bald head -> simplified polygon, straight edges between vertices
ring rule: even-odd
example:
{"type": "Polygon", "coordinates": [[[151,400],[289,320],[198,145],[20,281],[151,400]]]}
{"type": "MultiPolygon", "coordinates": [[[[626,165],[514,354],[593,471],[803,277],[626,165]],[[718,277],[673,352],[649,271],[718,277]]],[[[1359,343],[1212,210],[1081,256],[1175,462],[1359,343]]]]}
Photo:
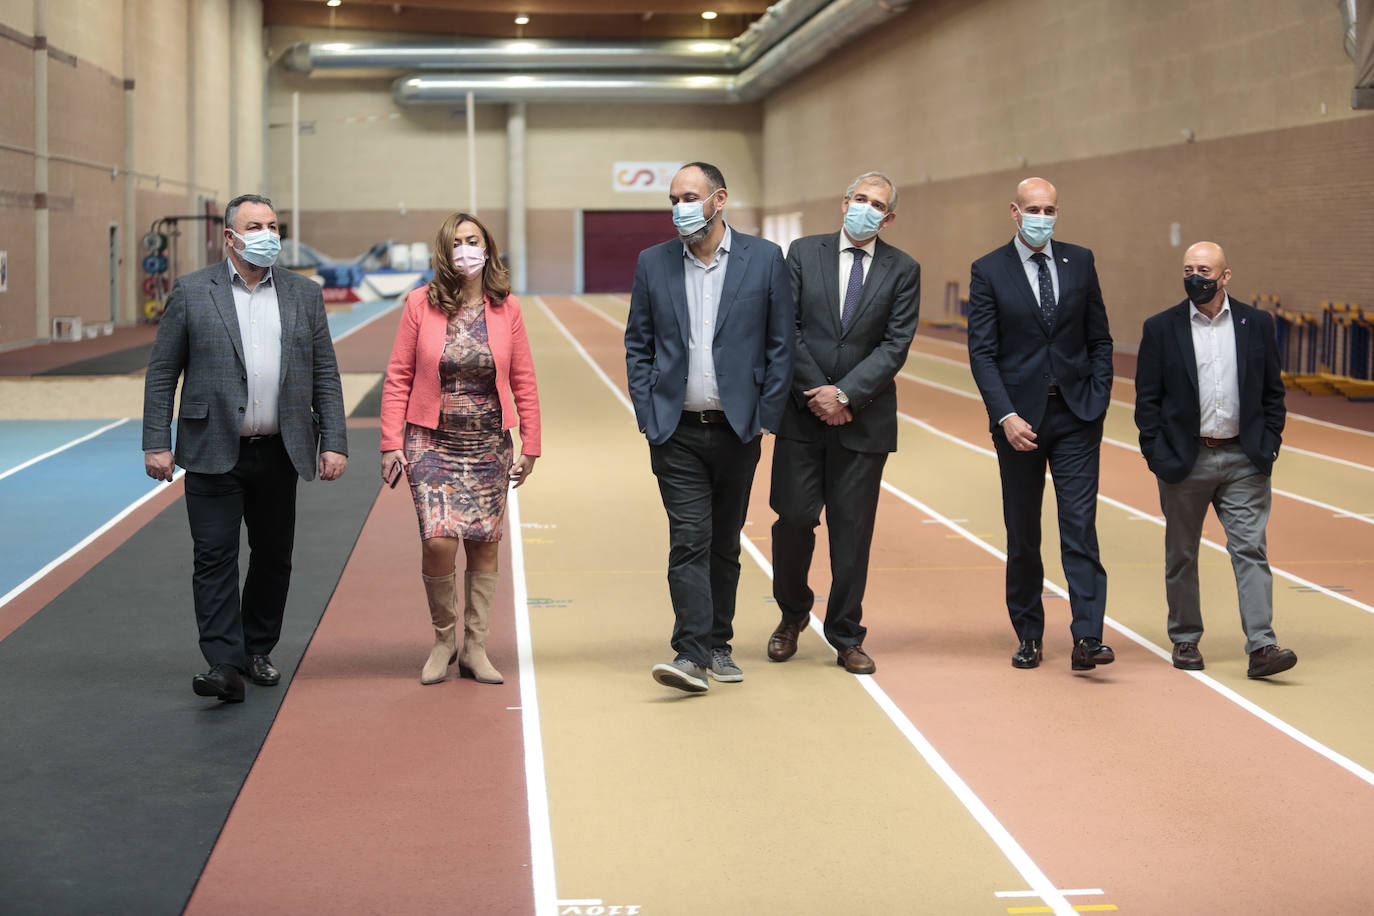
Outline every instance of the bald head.
{"type": "Polygon", "coordinates": [[[1036,176],[1022,180],[1018,185],[1016,193],[1016,203],[1024,212],[1028,206],[1039,203],[1048,205],[1057,209],[1057,189],[1049,182],[1036,176]]]}
{"type": "Polygon", "coordinates": [[[1205,265],[1213,269],[1212,277],[1218,275],[1228,267],[1223,249],[1218,244],[1208,241],[1202,241],[1194,244],[1187,249],[1184,260],[1185,276],[1191,272],[1201,272],[1196,269],[1201,265],[1205,265]],[[1194,270],[1188,270],[1191,264],[1194,270]]]}

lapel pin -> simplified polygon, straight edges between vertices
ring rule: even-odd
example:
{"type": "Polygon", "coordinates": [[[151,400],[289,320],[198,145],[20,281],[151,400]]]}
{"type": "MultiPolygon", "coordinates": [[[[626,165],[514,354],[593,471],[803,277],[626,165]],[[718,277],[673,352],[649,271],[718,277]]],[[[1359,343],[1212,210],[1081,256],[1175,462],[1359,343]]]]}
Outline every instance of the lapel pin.
{"type": "Polygon", "coordinates": [[[1066,257],[1061,258],[1062,262],[1067,264],[1068,262],[1068,258],[1066,257]]]}
{"type": "Polygon", "coordinates": [[[1242,317],[1240,324],[1245,325],[1247,321],[1247,318],[1242,317]]]}

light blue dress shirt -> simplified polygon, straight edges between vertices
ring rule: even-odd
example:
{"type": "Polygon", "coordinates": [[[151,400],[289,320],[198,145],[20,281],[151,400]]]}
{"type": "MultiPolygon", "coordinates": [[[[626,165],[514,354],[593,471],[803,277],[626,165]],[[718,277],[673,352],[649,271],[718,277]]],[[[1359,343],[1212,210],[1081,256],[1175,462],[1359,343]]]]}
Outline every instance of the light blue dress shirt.
{"type": "Polygon", "coordinates": [[[689,358],[684,411],[722,410],[712,351],[715,323],[727,268],[732,231],[727,224],[711,265],[706,265],[684,244],[685,289],[690,326],[688,336],[689,358]]]}

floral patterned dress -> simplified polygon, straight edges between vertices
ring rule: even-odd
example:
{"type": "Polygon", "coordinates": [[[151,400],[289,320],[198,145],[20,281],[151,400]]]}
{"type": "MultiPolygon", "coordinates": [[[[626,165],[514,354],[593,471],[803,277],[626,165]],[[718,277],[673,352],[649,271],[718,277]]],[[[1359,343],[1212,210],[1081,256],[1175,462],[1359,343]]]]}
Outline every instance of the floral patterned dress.
{"type": "Polygon", "coordinates": [[[448,537],[487,542],[501,540],[513,449],[511,434],[502,428],[502,412],[496,388],[496,368],[489,344],[483,303],[449,318],[444,349],[439,365],[442,399],[438,429],[407,425],[405,448],[411,490],[418,517],[421,538],[448,537]]]}

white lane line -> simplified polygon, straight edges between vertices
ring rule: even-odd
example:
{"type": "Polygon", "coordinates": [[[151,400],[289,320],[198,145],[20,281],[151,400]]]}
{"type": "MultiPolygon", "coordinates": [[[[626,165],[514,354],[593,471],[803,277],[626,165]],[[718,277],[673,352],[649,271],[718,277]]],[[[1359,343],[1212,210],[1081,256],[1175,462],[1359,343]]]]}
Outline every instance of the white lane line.
{"type": "MultiPolygon", "coordinates": [[[[1183,672],[1304,746],[1334,763],[1368,784],[1374,785],[1374,773],[1313,738],[1200,671],[1183,672]]],[[[883,489],[932,518],[940,519],[951,530],[962,536],[971,543],[1005,563],[1006,554],[900,489],[883,480],[883,489]]],[[[1117,620],[1108,615],[1104,621],[1114,629],[1163,660],[1171,662],[1171,654],[1117,620]]],[[[1067,590],[1046,578],[1043,585],[1047,590],[1067,600],[1067,590]]]]}
{"type": "Polygon", "coordinates": [[[620,402],[633,416],[634,412],[633,406],[629,399],[621,390],[605,373],[570,331],[554,314],[542,298],[536,297],[535,301],[539,304],[547,316],[589,365],[597,376],[612,392],[620,402]]]}
{"type": "Polygon", "coordinates": [[[332,338],[332,342],[336,344],[394,311],[403,305],[405,298],[404,296],[397,299],[392,305],[332,338]]]}
{"type": "MultiPolygon", "coordinates": [[[[1374,607],[1295,575],[1271,564],[1270,569],[1272,574],[1341,601],[1365,612],[1374,614],[1374,607]]],[[[954,444],[995,459],[996,455],[994,450],[967,442],[959,437],[941,430],[930,424],[899,411],[898,417],[954,444]]],[[[1160,527],[1166,526],[1163,518],[1143,511],[1118,500],[1098,493],[1098,500],[1126,512],[1132,518],[1149,521],[1160,527]]],[[[1218,552],[1227,553],[1226,546],[1203,537],[1201,543],[1218,552]]],[[[1052,480],[1051,474],[1046,473],[1046,480],[1052,480]]]]}
{"type": "Polygon", "coordinates": [[[0,474],[0,480],[12,475],[59,453],[90,440],[108,431],[131,421],[131,418],[122,418],[74,439],[44,453],[36,456],[22,463],[12,467],[0,474]]]}
{"type": "Polygon", "coordinates": [[[579,296],[574,295],[570,297],[574,302],[616,327],[623,332],[625,329],[625,323],[616,319],[579,296]]]}
{"type": "MultiPolygon", "coordinates": [[[[0,598],[0,607],[5,606],[53,570],[72,557],[144,504],[165,490],[162,486],[158,486],[139,497],[102,525],[0,598]]],[[[184,470],[178,469],[174,475],[173,482],[184,475],[184,470]]]]}
{"type": "Polygon", "coordinates": [[[1362,471],[1374,473],[1374,466],[1367,465],[1290,445],[1285,444],[1282,450],[1292,452],[1314,458],[1328,461],[1350,467],[1362,471]]]}
{"type": "Polygon", "coordinates": [[[518,654],[526,787],[531,849],[531,875],[535,916],[550,916],[558,911],[552,835],[532,645],[518,491],[512,488],[509,493],[507,506],[511,556],[514,606],[518,654]]]}
{"type": "MultiPolygon", "coordinates": [[[[1038,896],[1060,916],[1073,916],[1075,910],[1056,889],[1054,885],[992,813],[872,678],[854,676],[898,729],[971,814],[1038,896]]],[[[625,406],[633,412],[629,401],[601,370],[561,322],[554,318],[547,305],[540,300],[541,306],[576,349],[625,406]]],[[[771,565],[747,536],[741,536],[741,546],[771,580],[772,576],[771,565]]],[[[813,613],[810,617],[810,627],[824,638],[822,624],[813,613]]]]}
{"type": "MultiPolygon", "coordinates": [[[[1330,511],[1335,517],[1352,519],[1374,525],[1374,517],[1320,501],[1278,488],[1273,488],[1274,494],[1330,511]]],[[[903,379],[968,399],[981,401],[981,396],[954,387],[924,379],[904,371],[897,374],[903,379]]],[[[1140,449],[1136,445],[1104,436],[1103,443],[1138,454],[1140,449]]],[[[1343,459],[1317,455],[1336,462],[1347,463],[1343,459]]],[[[1285,451],[1303,451],[1290,446],[1284,446],[1285,451]]],[[[1361,464],[1354,467],[1364,468],[1361,464]]],[[[1374,468],[1365,468],[1373,472],[1374,468]]]]}

